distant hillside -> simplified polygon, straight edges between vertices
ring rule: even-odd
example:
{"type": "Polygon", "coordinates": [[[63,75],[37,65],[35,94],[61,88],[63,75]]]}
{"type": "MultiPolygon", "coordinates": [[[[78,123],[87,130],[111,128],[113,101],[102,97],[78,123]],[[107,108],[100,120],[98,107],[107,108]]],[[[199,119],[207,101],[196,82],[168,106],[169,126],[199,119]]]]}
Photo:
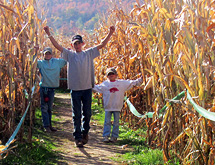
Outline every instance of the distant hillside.
{"type": "Polygon", "coordinates": [[[37,0],[38,7],[39,11],[40,12],[44,13],[44,17],[47,18],[47,24],[56,30],[65,34],[70,34],[74,31],[79,29],[81,30],[85,29],[85,30],[89,31],[94,29],[99,19],[109,8],[111,5],[112,7],[115,5],[128,9],[128,10],[132,8],[132,3],[136,2],[136,0],[123,0],[119,1],[109,0],[37,0]]]}

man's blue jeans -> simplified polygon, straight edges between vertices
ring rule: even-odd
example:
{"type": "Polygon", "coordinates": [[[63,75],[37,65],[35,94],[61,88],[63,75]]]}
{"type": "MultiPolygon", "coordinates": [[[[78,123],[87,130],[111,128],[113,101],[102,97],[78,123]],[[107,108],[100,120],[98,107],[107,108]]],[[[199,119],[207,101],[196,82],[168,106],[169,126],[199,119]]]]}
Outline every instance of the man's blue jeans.
{"type": "Polygon", "coordinates": [[[54,88],[50,88],[40,87],[40,94],[41,108],[42,116],[43,126],[46,127],[50,127],[51,125],[52,109],[54,98],[54,94],[55,90],[54,88]],[[45,99],[48,98],[48,101],[45,99]]]}
{"type": "Polygon", "coordinates": [[[105,111],[105,120],[104,124],[103,137],[110,137],[111,132],[111,117],[113,113],[114,119],[113,127],[112,131],[112,135],[111,136],[114,137],[118,138],[119,132],[119,123],[120,111],[105,111]]]}
{"type": "Polygon", "coordinates": [[[75,138],[75,140],[79,140],[82,139],[82,134],[88,134],[90,127],[91,110],[92,96],[92,89],[88,89],[86,90],[82,90],[76,91],[72,90],[71,93],[71,100],[73,113],[73,117],[74,131],[73,135],[75,138]],[[82,125],[82,120],[83,120],[83,124],[82,125]],[[83,119],[82,118],[83,115],[83,119]]]}

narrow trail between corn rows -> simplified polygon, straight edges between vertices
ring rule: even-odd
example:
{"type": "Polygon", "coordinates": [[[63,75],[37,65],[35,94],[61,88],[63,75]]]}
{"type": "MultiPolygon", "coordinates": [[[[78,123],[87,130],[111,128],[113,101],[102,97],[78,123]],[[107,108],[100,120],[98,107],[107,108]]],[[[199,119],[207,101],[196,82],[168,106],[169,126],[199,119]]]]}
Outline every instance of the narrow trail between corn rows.
{"type": "Polygon", "coordinates": [[[91,120],[91,128],[89,134],[89,139],[88,143],[83,147],[85,148],[80,148],[76,147],[74,143],[74,139],[72,133],[73,131],[72,114],[70,96],[69,94],[55,93],[55,105],[53,109],[53,114],[57,115],[56,116],[57,120],[58,121],[53,123],[58,130],[57,132],[51,134],[53,141],[56,145],[56,149],[54,149],[60,153],[57,165],[58,164],[63,165],[73,165],[77,164],[86,165],[111,165],[122,164],[116,162],[111,159],[111,157],[115,157],[120,154],[122,154],[126,151],[120,146],[115,144],[106,144],[102,142],[102,134],[103,126],[97,125],[96,121],[91,120]]]}

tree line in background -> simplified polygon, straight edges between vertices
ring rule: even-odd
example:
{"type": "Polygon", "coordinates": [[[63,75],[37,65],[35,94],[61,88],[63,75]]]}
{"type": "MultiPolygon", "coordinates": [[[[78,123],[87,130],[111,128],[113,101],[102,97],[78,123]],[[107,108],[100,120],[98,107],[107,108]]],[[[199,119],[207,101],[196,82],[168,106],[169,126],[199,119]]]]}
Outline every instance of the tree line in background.
{"type": "Polygon", "coordinates": [[[79,30],[85,30],[89,32],[93,31],[94,29],[99,27],[98,24],[99,19],[103,17],[109,9],[115,6],[120,6],[126,8],[128,10],[132,8],[133,4],[137,0],[123,0],[119,1],[101,0],[100,1],[96,0],[91,0],[87,1],[83,0],[48,0],[38,0],[37,3],[39,7],[38,6],[39,13],[43,13],[43,17],[47,18],[47,24],[51,27],[56,31],[56,30],[64,35],[70,35],[79,30]]]}

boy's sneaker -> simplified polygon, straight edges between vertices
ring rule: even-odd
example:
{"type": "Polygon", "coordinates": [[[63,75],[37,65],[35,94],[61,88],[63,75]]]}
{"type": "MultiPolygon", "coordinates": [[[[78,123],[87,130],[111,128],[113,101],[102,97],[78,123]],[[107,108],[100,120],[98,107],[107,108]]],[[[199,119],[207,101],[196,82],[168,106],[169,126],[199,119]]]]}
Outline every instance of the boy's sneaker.
{"type": "Polygon", "coordinates": [[[117,142],[117,138],[115,137],[111,137],[110,142],[114,143],[117,142]]]}
{"type": "Polygon", "coordinates": [[[51,133],[52,132],[50,128],[51,127],[44,127],[44,132],[51,133]]]}
{"type": "Polygon", "coordinates": [[[75,146],[81,148],[83,147],[83,143],[82,140],[75,140],[75,146]]]}
{"type": "Polygon", "coordinates": [[[103,140],[104,143],[108,143],[109,141],[109,137],[107,136],[105,136],[103,140]]]}
{"type": "Polygon", "coordinates": [[[51,126],[50,125],[50,129],[52,132],[56,132],[57,130],[57,129],[51,126]]]}
{"type": "Polygon", "coordinates": [[[83,134],[82,141],[84,146],[87,142],[88,142],[89,138],[88,134],[83,134]]]}

